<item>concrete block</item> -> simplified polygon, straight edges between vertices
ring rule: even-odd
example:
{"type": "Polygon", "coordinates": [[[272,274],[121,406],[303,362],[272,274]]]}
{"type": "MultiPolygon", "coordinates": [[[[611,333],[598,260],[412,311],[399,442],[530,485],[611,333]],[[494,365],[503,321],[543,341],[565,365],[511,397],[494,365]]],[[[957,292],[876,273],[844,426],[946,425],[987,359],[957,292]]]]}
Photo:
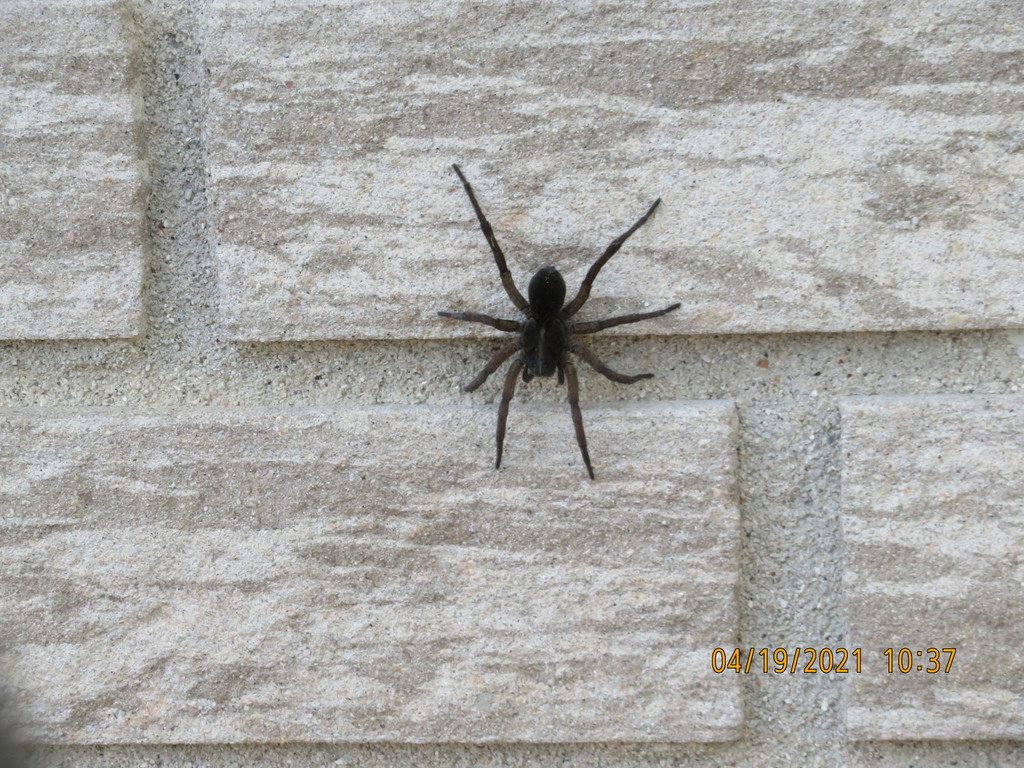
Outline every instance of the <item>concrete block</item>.
{"type": "Polygon", "coordinates": [[[683,310],[653,322],[611,332],[660,334],[982,328],[1024,325],[1022,121],[1024,38],[1002,3],[930,2],[924,24],[917,5],[895,10],[884,0],[855,3],[724,2],[667,4],[654,9],[632,2],[549,4],[394,2],[213,0],[206,51],[212,76],[208,144],[216,212],[220,307],[226,334],[242,340],[423,337],[493,334],[486,328],[437,320],[436,309],[470,309],[508,316],[510,308],[471,210],[448,165],[458,160],[475,185],[521,287],[536,268],[554,263],[575,287],[593,260],[660,195],[663,207],[602,272],[585,318],[651,309],[682,300],[683,310]]]}
{"type": "Polygon", "coordinates": [[[137,411],[113,409],[13,409],[0,415],[0,667],[11,670],[15,709],[30,719],[23,728],[33,740],[63,743],[208,743],[302,741],[486,742],[491,741],[717,741],[737,738],[742,722],[737,676],[711,673],[711,650],[736,645],[738,524],[733,406],[719,401],[596,407],[585,409],[598,476],[591,482],[578,460],[567,409],[533,404],[513,411],[505,468],[493,470],[494,407],[394,407],[137,411]]]}
{"type": "Polygon", "coordinates": [[[847,715],[849,733],[856,739],[1019,739],[1024,737],[1024,490],[1024,398],[1012,396],[853,397],[842,402],[842,495],[847,597],[851,645],[863,648],[863,673],[850,675],[851,690],[847,715]],[[892,649],[893,673],[884,650],[892,649]]]}
{"type": "Polygon", "coordinates": [[[142,174],[135,124],[136,95],[132,92],[131,39],[126,35],[124,2],[86,0],[49,4],[10,0],[0,11],[0,196],[0,339],[131,337],[140,333],[143,203],[141,196],[142,174]]]}

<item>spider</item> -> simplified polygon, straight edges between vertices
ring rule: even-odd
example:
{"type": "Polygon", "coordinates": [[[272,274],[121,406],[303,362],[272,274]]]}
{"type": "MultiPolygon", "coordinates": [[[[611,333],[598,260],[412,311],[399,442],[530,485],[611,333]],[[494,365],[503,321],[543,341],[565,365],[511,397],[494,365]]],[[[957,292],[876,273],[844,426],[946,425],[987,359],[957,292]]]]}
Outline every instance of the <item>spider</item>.
{"type": "Polygon", "coordinates": [[[579,403],[579,387],[576,367],[570,359],[570,353],[577,356],[598,372],[614,382],[629,384],[653,377],[652,373],[625,375],[612,370],[576,338],[608,328],[661,316],[680,307],[679,302],[660,310],[582,322],[573,318],[588,299],[592,284],[601,269],[635,231],[645,223],[660,203],[658,198],[636,223],[611,243],[599,259],[590,267],[575,297],[565,305],[566,285],[561,275],[554,266],[543,267],[535,273],[529,283],[527,300],[518,290],[493,231],[475,196],[473,189],[457,165],[453,164],[453,168],[465,189],[494,257],[504,289],[512,302],[522,313],[523,320],[502,319],[474,312],[437,312],[441,317],[480,323],[517,335],[514,340],[498,349],[472,381],[465,385],[464,391],[473,392],[510,357],[515,356],[506,374],[498,415],[496,434],[497,451],[495,467],[500,469],[508,411],[520,373],[525,383],[537,376],[549,377],[557,373],[558,384],[566,384],[575,435],[590,478],[595,477],[588,450],[579,403]]]}

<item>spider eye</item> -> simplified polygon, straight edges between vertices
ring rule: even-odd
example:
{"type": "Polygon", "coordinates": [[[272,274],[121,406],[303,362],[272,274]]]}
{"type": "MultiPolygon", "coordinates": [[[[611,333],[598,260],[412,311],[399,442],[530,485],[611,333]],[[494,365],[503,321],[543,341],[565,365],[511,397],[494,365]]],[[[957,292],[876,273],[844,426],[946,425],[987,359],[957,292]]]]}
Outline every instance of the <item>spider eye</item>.
{"type": "Polygon", "coordinates": [[[554,317],[563,306],[566,292],[566,288],[564,280],[556,268],[550,266],[540,269],[531,279],[528,290],[529,303],[534,317],[554,317]]]}

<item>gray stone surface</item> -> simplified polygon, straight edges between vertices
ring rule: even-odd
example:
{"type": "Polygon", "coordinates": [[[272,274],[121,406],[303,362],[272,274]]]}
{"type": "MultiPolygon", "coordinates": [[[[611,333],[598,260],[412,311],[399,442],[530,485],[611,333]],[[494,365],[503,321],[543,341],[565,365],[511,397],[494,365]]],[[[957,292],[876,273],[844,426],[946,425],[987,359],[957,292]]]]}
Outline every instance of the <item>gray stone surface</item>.
{"type": "Polygon", "coordinates": [[[860,398],[845,400],[842,405],[843,501],[846,575],[844,580],[852,644],[864,650],[863,674],[853,676],[847,719],[853,739],[1024,738],[1024,516],[1024,401],[1019,397],[942,397],[860,398]],[[889,672],[884,649],[911,649],[910,673],[889,672]],[[947,674],[950,655],[944,648],[956,648],[947,674]]]}
{"type": "Polygon", "coordinates": [[[229,335],[246,340],[431,337],[490,334],[489,329],[440,323],[433,311],[447,308],[509,313],[482,235],[448,165],[460,161],[477,188],[520,282],[545,263],[557,263],[574,285],[597,254],[661,195],[663,208],[600,276],[590,317],[684,302],[682,311],[648,326],[650,333],[715,333],[1007,327],[1024,325],[1021,210],[1024,205],[1024,36],[1012,3],[743,2],[664,5],[653,11],[630,3],[389,3],[214,0],[206,49],[212,78],[207,139],[216,210],[220,309],[229,335]]]}
{"type": "Polygon", "coordinates": [[[713,741],[737,738],[742,720],[737,676],[710,672],[711,649],[735,644],[738,534],[733,407],[723,402],[607,406],[587,410],[599,480],[589,481],[579,463],[565,409],[542,405],[514,413],[506,469],[492,468],[493,408],[196,409],[141,413],[124,409],[9,410],[0,414],[0,646],[32,738],[53,742],[106,743],[325,741],[713,741]]]}
{"type": "MultiPolygon", "coordinates": [[[[0,406],[127,406],[137,413],[237,404],[321,410],[369,405],[400,410],[417,403],[437,409],[492,403],[501,384],[492,382],[470,396],[458,389],[491,353],[490,339],[463,338],[252,344],[228,342],[218,309],[217,267],[206,181],[210,86],[205,29],[207,4],[183,0],[126,0],[135,20],[146,156],[152,184],[148,200],[143,333],[133,341],[0,341],[0,406]]],[[[594,349],[618,370],[655,372],[657,377],[625,388],[584,370],[581,377],[586,408],[612,403],[729,399],[737,403],[740,524],[739,634],[742,647],[846,646],[850,631],[842,601],[840,398],[852,395],[1017,393],[1024,391],[1024,332],[1006,331],[694,335],[657,323],[643,327],[670,336],[595,338],[594,349]]],[[[926,97],[904,101],[905,117],[927,133],[934,109],[973,92],[979,108],[1001,97],[1013,109],[1015,94],[999,83],[1016,82],[1022,25],[1019,0],[984,4],[841,2],[688,5],[563,3],[566,12],[613,19],[621,31],[614,43],[595,51],[591,63],[601,68],[579,81],[627,86],[632,75],[615,64],[661,16],[682,7],[680,27],[693,29],[700,57],[652,59],[652,93],[685,86],[699,108],[749,107],[751,114],[777,109],[796,95],[816,101],[825,117],[840,86],[873,101],[889,82],[913,81],[926,97]],[[788,66],[785,53],[793,34],[822,41],[852,35],[864,42],[856,55],[815,66],[788,66]],[[744,56],[770,47],[779,53],[772,77],[747,69],[744,56]],[[930,74],[956,70],[945,95],[928,85],[930,74]],[[985,39],[1005,34],[1005,52],[984,54],[985,39]],[[781,37],[779,17],[789,14],[794,31],[781,37]]],[[[460,768],[466,766],[616,768],[820,767],[885,768],[1020,765],[1022,742],[1006,739],[851,741],[847,725],[850,682],[839,675],[739,675],[744,722],[741,738],[711,743],[340,742],[222,743],[43,743],[32,748],[41,767],[54,768],[290,768],[297,766],[460,768]]],[[[469,118],[533,97],[511,81],[500,102],[483,102],[449,132],[424,178],[440,185],[452,212],[443,218],[459,236],[456,252],[477,275],[467,283],[492,285],[494,307],[503,305],[485,249],[446,163],[461,160],[493,213],[519,276],[538,264],[544,247],[586,236],[586,248],[555,254],[560,263],[584,264],[657,193],[667,204],[603,274],[593,301],[617,302],[599,311],[629,307],[627,271],[650,257],[671,200],[697,234],[722,221],[721,238],[758,223],[762,204],[784,225],[825,226],[801,213],[802,201],[788,210],[772,203],[775,187],[765,188],[763,204],[741,186],[710,183],[729,176],[735,164],[707,162],[696,186],[666,191],[618,167],[611,151],[601,161],[613,183],[547,192],[526,186],[519,169],[542,163],[569,174],[586,173],[589,156],[622,146],[622,133],[611,130],[643,95],[603,112],[591,93],[559,111],[540,109],[535,140],[490,145],[484,154],[447,153],[443,146],[468,135],[469,118]],[[585,220],[572,218],[589,196],[622,193],[585,220]]],[[[516,394],[512,419],[543,402],[557,406],[539,441],[552,440],[572,482],[583,480],[566,419],[564,387],[536,380],[516,394]]],[[[462,37],[495,38],[534,6],[515,3],[478,16],[479,30],[453,24],[451,45],[429,49],[440,57],[462,37]]],[[[924,286],[961,280],[966,292],[981,283],[989,262],[970,260],[954,275],[938,257],[913,277],[924,286]]],[[[727,276],[710,258],[695,270],[692,247],[668,255],[689,260],[683,301],[699,286],[721,284],[727,276]]],[[[684,144],[686,169],[696,168],[693,158],[714,156],[729,134],[712,124],[684,144]]],[[[922,190],[946,177],[947,161],[968,165],[976,153],[934,154],[914,175],[922,190]]],[[[475,450],[461,458],[488,463],[493,420],[482,417],[475,450]]],[[[780,328],[781,302],[765,300],[755,327],[780,328]]],[[[391,41],[390,59],[417,43],[418,28],[407,27],[391,41]]],[[[489,82],[526,64],[505,47],[489,82]]],[[[562,40],[538,24],[532,33],[555,54],[562,40]]],[[[420,282],[417,270],[393,275],[403,295],[420,282]]],[[[747,288],[721,297],[722,308],[745,307],[747,288]]],[[[662,152],[640,112],[636,137],[662,152]]],[[[766,132],[761,145],[776,153],[789,142],[785,131],[776,144],[766,132]]],[[[853,289],[821,304],[825,311],[858,295],[853,289]]],[[[44,7],[88,11],[88,6],[68,2],[44,7]]],[[[481,79],[466,72],[470,89],[483,94],[481,79]]],[[[599,484],[606,482],[604,456],[598,456],[599,484]]],[[[470,330],[445,325],[445,336],[470,330]]],[[[469,301],[461,285],[451,299],[469,301]]],[[[463,6],[444,7],[456,20],[463,6]]],[[[603,427],[588,421],[595,440],[603,427]]]]}
{"type": "Polygon", "coordinates": [[[79,0],[54,4],[8,0],[0,11],[0,197],[0,339],[132,337],[140,332],[142,263],[142,169],[136,115],[139,94],[133,91],[134,42],[128,31],[127,5],[122,2],[79,0]]]}

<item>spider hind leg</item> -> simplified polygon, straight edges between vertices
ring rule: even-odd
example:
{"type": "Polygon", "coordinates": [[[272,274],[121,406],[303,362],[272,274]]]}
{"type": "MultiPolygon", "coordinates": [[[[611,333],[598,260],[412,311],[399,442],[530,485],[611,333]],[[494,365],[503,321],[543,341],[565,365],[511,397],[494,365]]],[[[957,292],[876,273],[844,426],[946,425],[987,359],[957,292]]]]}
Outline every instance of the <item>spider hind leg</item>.
{"type": "Polygon", "coordinates": [[[594,473],[587,445],[579,402],[579,390],[577,373],[574,364],[565,361],[559,368],[564,370],[564,377],[567,384],[569,404],[576,437],[584,462],[591,480],[595,479],[594,473]]]}
{"type": "Polygon", "coordinates": [[[506,375],[502,396],[499,407],[496,434],[496,459],[495,468],[500,469],[509,405],[515,391],[518,376],[523,366],[522,361],[516,360],[510,366],[506,375]]]}
{"type": "Polygon", "coordinates": [[[641,380],[653,378],[654,374],[650,373],[645,373],[633,375],[622,374],[611,369],[594,353],[588,348],[577,341],[573,346],[572,351],[581,358],[597,372],[614,382],[626,384],[631,384],[641,380]]]}
{"type": "Polygon", "coordinates": [[[509,344],[496,351],[476,377],[463,387],[465,392],[473,392],[483,384],[491,374],[495,372],[517,349],[517,344],[509,344]]]}

